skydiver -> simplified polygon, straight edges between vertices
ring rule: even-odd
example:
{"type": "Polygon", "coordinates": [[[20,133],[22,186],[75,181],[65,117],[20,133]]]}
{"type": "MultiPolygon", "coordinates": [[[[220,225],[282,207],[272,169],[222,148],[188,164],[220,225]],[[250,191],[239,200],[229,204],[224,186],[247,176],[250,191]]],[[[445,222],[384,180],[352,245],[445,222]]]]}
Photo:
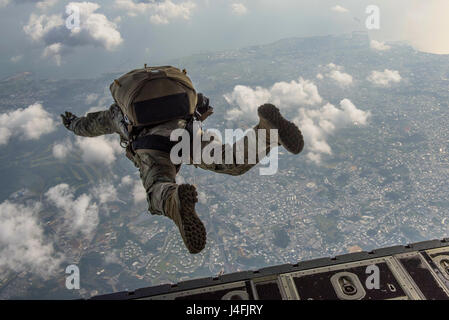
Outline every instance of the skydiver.
{"type": "MultiPolygon", "coordinates": [[[[127,146],[127,156],[140,171],[140,176],[147,195],[148,209],[151,214],[165,216],[174,221],[178,228],[185,245],[191,254],[197,254],[206,247],[206,230],[194,208],[198,200],[196,188],[189,184],[177,185],[175,178],[181,167],[172,163],[170,156],[170,151],[174,144],[169,137],[174,130],[189,128],[192,119],[203,120],[212,113],[213,108],[209,104],[209,99],[200,93],[197,94],[185,72],[173,67],[155,67],[145,68],[131,71],[112,83],[110,89],[115,102],[108,110],[89,113],[81,118],[67,111],[61,115],[64,126],[78,136],[89,137],[118,133],[122,142],[127,146]]],[[[293,154],[299,154],[304,146],[302,134],[295,124],[285,119],[273,104],[264,104],[258,108],[259,123],[253,128],[259,146],[259,139],[265,139],[266,155],[274,147],[281,145],[293,154]],[[278,141],[276,145],[270,142],[270,135],[266,134],[259,138],[259,129],[269,130],[278,129],[278,141]]],[[[260,161],[258,156],[255,164],[248,160],[248,140],[246,135],[243,143],[245,151],[243,164],[236,160],[235,155],[231,164],[225,162],[225,153],[222,151],[222,164],[208,164],[203,161],[195,166],[207,170],[235,176],[244,174],[260,161]]],[[[202,151],[210,142],[201,142],[202,151]]],[[[221,150],[225,150],[230,145],[224,145],[221,150]]],[[[238,141],[232,147],[235,151],[238,141]]]]}

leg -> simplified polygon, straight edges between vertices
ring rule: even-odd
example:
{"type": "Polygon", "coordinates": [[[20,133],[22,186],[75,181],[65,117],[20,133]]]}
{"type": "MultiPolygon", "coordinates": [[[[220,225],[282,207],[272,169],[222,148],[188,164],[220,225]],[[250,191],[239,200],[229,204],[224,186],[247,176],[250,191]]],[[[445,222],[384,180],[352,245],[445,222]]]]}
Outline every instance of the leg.
{"type": "MultiPolygon", "coordinates": [[[[296,125],[282,117],[278,109],[274,105],[268,104],[258,107],[259,124],[253,127],[255,140],[254,144],[249,143],[250,140],[248,135],[242,138],[241,142],[236,142],[233,146],[227,145],[222,145],[221,164],[207,164],[203,162],[197,166],[203,169],[225,174],[234,175],[240,175],[245,173],[257,164],[262,159],[264,155],[268,155],[271,149],[276,146],[282,145],[290,152],[294,154],[300,153],[304,146],[304,141],[301,133],[296,125]],[[226,148],[233,148],[233,160],[228,164],[225,158],[226,152],[226,148]],[[240,143],[243,148],[243,161],[237,161],[236,152],[240,143]],[[278,142],[270,141],[270,130],[275,129],[278,133],[278,142]],[[249,155],[250,151],[256,155],[255,160],[251,162],[249,155]],[[265,130],[265,134],[260,135],[259,129],[265,130]],[[257,145],[257,151],[253,148],[257,145]]],[[[202,142],[201,152],[208,147],[211,142],[202,142]]]]}
{"type": "Polygon", "coordinates": [[[164,207],[165,200],[173,193],[177,190],[177,185],[175,180],[176,176],[176,169],[166,153],[155,150],[139,150],[136,155],[135,161],[139,168],[140,172],[140,176],[147,195],[147,199],[149,206],[148,210],[155,215],[166,215],[164,207]]]}
{"type": "MultiPolygon", "coordinates": [[[[221,150],[222,152],[220,156],[221,160],[221,164],[213,163],[205,163],[203,157],[201,163],[195,166],[211,171],[222,174],[226,174],[236,176],[244,174],[260,162],[262,158],[260,156],[264,150],[264,155],[268,155],[272,147],[269,141],[269,132],[268,137],[264,136],[259,136],[258,126],[253,128],[253,131],[255,139],[255,145],[259,145],[259,140],[264,139],[266,143],[262,143],[263,150],[258,149],[258,153],[256,156],[255,161],[250,161],[250,152],[256,152],[256,149],[250,147],[250,136],[248,134],[240,140],[231,145],[227,144],[221,144],[221,150]],[[226,154],[232,154],[232,159],[226,159],[226,154]],[[239,151],[244,156],[240,159],[237,158],[239,151]]],[[[202,142],[201,147],[201,153],[207,148],[210,147],[211,143],[218,143],[214,141],[212,142],[202,142]]]]}
{"type": "Polygon", "coordinates": [[[173,220],[178,227],[183,240],[190,253],[194,254],[198,253],[204,249],[206,242],[206,231],[204,226],[195,211],[195,205],[198,200],[196,191],[194,186],[188,185],[177,185],[175,180],[176,174],[176,168],[170,159],[170,155],[161,151],[153,150],[138,150],[135,161],[139,166],[141,178],[147,194],[147,199],[149,206],[149,210],[152,214],[159,215],[163,215],[173,220]]]}

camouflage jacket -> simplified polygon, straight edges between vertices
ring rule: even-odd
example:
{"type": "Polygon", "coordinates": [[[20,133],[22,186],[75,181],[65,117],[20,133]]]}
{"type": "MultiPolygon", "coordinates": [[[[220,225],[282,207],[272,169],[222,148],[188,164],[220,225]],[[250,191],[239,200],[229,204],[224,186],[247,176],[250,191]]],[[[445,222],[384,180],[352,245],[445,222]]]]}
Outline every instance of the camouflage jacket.
{"type": "MultiPolygon", "coordinates": [[[[106,134],[111,134],[116,133],[120,135],[122,141],[128,142],[130,138],[127,127],[128,123],[119,106],[114,104],[107,110],[89,113],[85,116],[76,119],[71,123],[70,128],[76,135],[87,137],[94,137],[106,134]]],[[[141,131],[138,136],[140,137],[148,135],[159,135],[169,137],[172,131],[177,128],[185,128],[187,121],[183,119],[175,119],[158,125],[153,127],[146,128],[141,131]]]]}

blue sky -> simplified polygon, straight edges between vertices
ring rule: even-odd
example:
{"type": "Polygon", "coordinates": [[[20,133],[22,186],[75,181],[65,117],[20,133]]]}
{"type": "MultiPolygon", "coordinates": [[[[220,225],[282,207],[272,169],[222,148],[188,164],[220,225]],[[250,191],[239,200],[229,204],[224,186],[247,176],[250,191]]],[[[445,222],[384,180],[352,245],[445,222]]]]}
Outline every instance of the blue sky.
{"type": "Polygon", "coordinates": [[[408,41],[420,50],[438,53],[449,53],[449,45],[445,33],[448,29],[449,0],[399,0],[395,1],[345,0],[318,0],[314,1],[294,0],[231,0],[97,0],[89,2],[73,2],[81,11],[79,33],[75,34],[64,26],[67,18],[66,7],[71,1],[55,0],[0,0],[0,31],[2,42],[0,49],[0,79],[18,72],[29,71],[41,77],[73,78],[93,77],[104,72],[122,71],[145,62],[152,64],[169,59],[206,51],[216,51],[272,42],[284,38],[346,33],[357,30],[369,31],[371,37],[380,41],[408,41]],[[366,30],[365,24],[368,15],[365,11],[368,5],[377,5],[380,10],[380,30],[366,30]]]}

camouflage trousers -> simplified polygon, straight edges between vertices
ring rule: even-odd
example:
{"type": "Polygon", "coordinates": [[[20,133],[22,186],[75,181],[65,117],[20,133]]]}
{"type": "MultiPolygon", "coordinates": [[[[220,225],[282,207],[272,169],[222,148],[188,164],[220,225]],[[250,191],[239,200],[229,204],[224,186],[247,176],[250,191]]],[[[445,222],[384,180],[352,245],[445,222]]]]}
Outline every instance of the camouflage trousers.
{"type": "MultiPolygon", "coordinates": [[[[156,150],[138,150],[132,160],[137,168],[139,168],[141,180],[146,191],[148,204],[150,213],[157,215],[166,215],[164,209],[166,200],[172,193],[177,191],[176,176],[179,168],[174,165],[170,158],[170,154],[156,150]]],[[[237,142],[232,145],[222,145],[221,164],[214,163],[210,164],[202,161],[194,166],[211,171],[235,176],[244,174],[259,162],[258,156],[256,161],[249,161],[249,139],[245,136],[242,143],[237,142]],[[236,158],[236,151],[237,147],[242,147],[244,152],[243,160],[236,158]],[[230,162],[229,159],[225,159],[226,148],[233,148],[233,157],[230,162]]],[[[106,134],[117,133],[124,139],[121,121],[121,113],[116,105],[112,105],[110,109],[98,112],[90,113],[83,117],[76,119],[73,128],[74,133],[81,136],[92,137],[98,136],[106,134]]],[[[186,120],[173,120],[152,128],[143,130],[139,135],[141,137],[147,135],[157,135],[169,137],[174,129],[184,129],[186,125],[186,120]]],[[[268,154],[271,148],[268,138],[263,137],[266,141],[261,144],[265,146],[264,154],[268,154]]],[[[210,143],[217,143],[213,140],[212,142],[201,142],[201,151],[208,147],[210,143]]],[[[256,125],[255,135],[256,143],[260,140],[256,125]]],[[[202,131],[196,134],[203,135],[202,131]]]]}
{"type": "MultiPolygon", "coordinates": [[[[177,168],[170,159],[170,154],[156,150],[137,150],[134,160],[135,164],[140,169],[140,176],[147,195],[147,199],[149,206],[148,210],[153,214],[158,215],[164,215],[165,201],[171,194],[177,190],[176,178],[177,172],[177,168]]],[[[239,146],[243,148],[243,159],[236,159],[238,142],[232,145],[224,144],[221,145],[222,154],[217,157],[221,158],[220,164],[205,162],[201,156],[200,163],[193,163],[192,158],[189,164],[193,165],[202,169],[222,174],[237,176],[245,173],[256,165],[259,161],[258,156],[255,161],[249,161],[248,153],[249,149],[248,139],[244,137],[239,146]],[[232,161],[225,159],[225,150],[231,147],[233,156],[232,161]]],[[[170,137],[171,132],[176,129],[185,128],[186,123],[185,120],[175,120],[160,125],[140,134],[143,135],[149,134],[170,137]]],[[[208,147],[210,143],[217,143],[213,140],[201,143],[201,152],[208,147]]],[[[269,144],[269,140],[264,137],[266,140],[264,153],[268,154],[271,148],[269,144]]],[[[256,126],[255,129],[256,144],[259,138],[256,126]]]]}

